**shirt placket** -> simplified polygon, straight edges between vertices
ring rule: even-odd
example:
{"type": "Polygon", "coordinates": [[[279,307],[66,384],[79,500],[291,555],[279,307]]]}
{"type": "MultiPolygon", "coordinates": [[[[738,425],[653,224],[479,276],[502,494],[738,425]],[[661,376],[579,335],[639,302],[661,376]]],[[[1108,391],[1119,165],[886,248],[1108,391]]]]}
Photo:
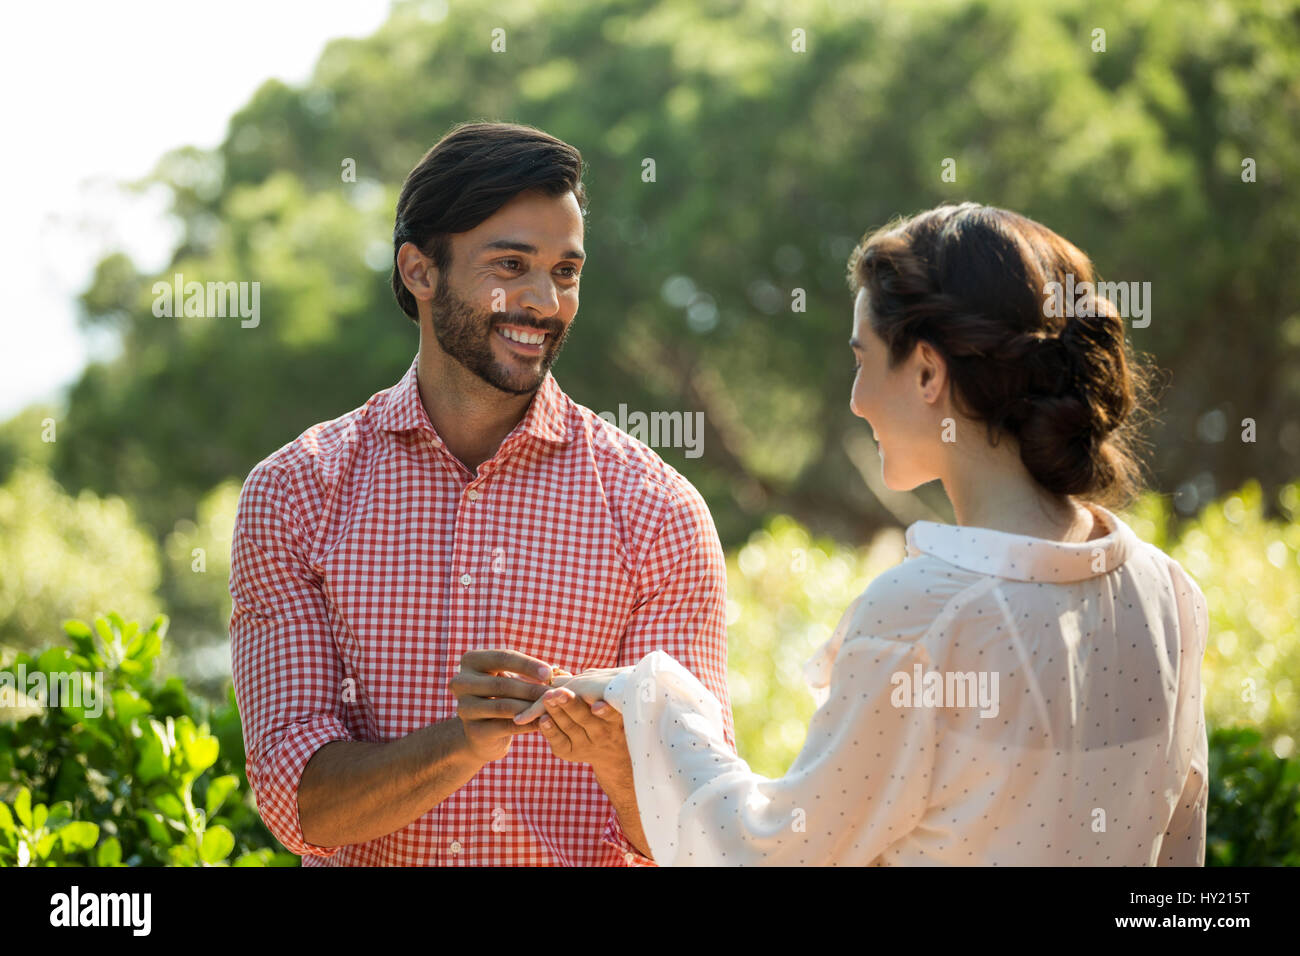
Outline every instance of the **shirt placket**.
{"type": "MultiPolygon", "coordinates": [[[[493,549],[489,532],[492,526],[489,511],[494,483],[492,477],[499,468],[504,446],[494,458],[482,464],[472,478],[457,465],[457,471],[463,482],[456,509],[450,570],[454,578],[449,619],[449,632],[452,652],[449,656],[449,673],[443,676],[449,682],[458,669],[461,656],[472,649],[494,646],[494,635],[489,628],[494,619],[493,602],[499,597],[505,563],[498,547],[493,549]]],[[[472,865],[487,862],[475,835],[484,829],[476,824],[475,815],[487,811],[462,790],[451,798],[455,812],[444,816],[445,822],[437,836],[440,857],[449,865],[472,865]]],[[[493,765],[489,763],[476,774],[474,790],[485,794],[491,782],[493,765]]]]}

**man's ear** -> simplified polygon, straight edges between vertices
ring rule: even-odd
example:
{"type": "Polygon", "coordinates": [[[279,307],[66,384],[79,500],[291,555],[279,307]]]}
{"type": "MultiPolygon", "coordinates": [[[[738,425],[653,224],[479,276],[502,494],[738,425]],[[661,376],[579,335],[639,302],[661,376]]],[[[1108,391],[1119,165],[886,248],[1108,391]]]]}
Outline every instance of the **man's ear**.
{"type": "Polygon", "coordinates": [[[399,249],[397,255],[397,265],[399,274],[405,287],[417,301],[430,301],[435,297],[438,279],[438,270],[431,259],[422,253],[414,243],[406,242],[399,249]]]}
{"type": "Polygon", "coordinates": [[[946,362],[941,354],[927,342],[922,341],[917,344],[917,357],[918,361],[917,378],[923,400],[929,404],[937,402],[946,388],[948,379],[946,362]]]}

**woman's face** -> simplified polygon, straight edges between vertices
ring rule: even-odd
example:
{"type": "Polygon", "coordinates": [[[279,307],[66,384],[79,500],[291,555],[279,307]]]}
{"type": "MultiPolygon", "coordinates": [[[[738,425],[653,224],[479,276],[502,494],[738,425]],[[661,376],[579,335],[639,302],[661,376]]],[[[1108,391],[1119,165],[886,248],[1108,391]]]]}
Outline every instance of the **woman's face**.
{"type": "Polygon", "coordinates": [[[941,362],[928,346],[918,345],[910,356],[893,369],[889,369],[887,346],[870,325],[868,292],[864,289],[857,294],[854,311],[852,346],[858,365],[851,396],[850,409],[870,424],[879,447],[884,484],[892,490],[906,491],[939,477],[939,456],[943,414],[940,398],[946,379],[941,362]]]}

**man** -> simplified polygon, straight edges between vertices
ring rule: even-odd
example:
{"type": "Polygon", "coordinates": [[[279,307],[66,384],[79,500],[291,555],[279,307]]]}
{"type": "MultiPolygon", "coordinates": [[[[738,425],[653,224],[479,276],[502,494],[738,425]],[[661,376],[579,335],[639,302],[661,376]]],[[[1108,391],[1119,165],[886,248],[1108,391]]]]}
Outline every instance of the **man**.
{"type": "Polygon", "coordinates": [[[729,745],[735,744],[726,683],[725,564],[712,519],[696,489],[654,453],[566,396],[549,372],[578,310],[586,199],[578,150],[530,126],[482,123],[458,126],[430,150],[407,178],[395,211],[393,288],[399,304],[419,328],[419,354],[403,379],[346,416],[315,426],[252,469],[241,494],[232,553],[232,654],[252,788],[267,827],[308,865],[649,864],[619,715],[570,698],[539,724],[516,726],[511,719],[544,694],[554,673],[631,664],[658,648],[680,660],[723,702],[729,745]]]}

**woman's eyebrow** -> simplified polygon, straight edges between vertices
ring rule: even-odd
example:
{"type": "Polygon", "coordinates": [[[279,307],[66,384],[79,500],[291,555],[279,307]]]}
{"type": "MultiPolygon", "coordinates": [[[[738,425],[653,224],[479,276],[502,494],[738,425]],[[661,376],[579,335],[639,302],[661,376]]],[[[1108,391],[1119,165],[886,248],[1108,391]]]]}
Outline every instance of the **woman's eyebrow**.
{"type": "Polygon", "coordinates": [[[852,348],[857,349],[861,349],[862,345],[855,335],[854,337],[851,337],[848,343],[852,348]]]}

